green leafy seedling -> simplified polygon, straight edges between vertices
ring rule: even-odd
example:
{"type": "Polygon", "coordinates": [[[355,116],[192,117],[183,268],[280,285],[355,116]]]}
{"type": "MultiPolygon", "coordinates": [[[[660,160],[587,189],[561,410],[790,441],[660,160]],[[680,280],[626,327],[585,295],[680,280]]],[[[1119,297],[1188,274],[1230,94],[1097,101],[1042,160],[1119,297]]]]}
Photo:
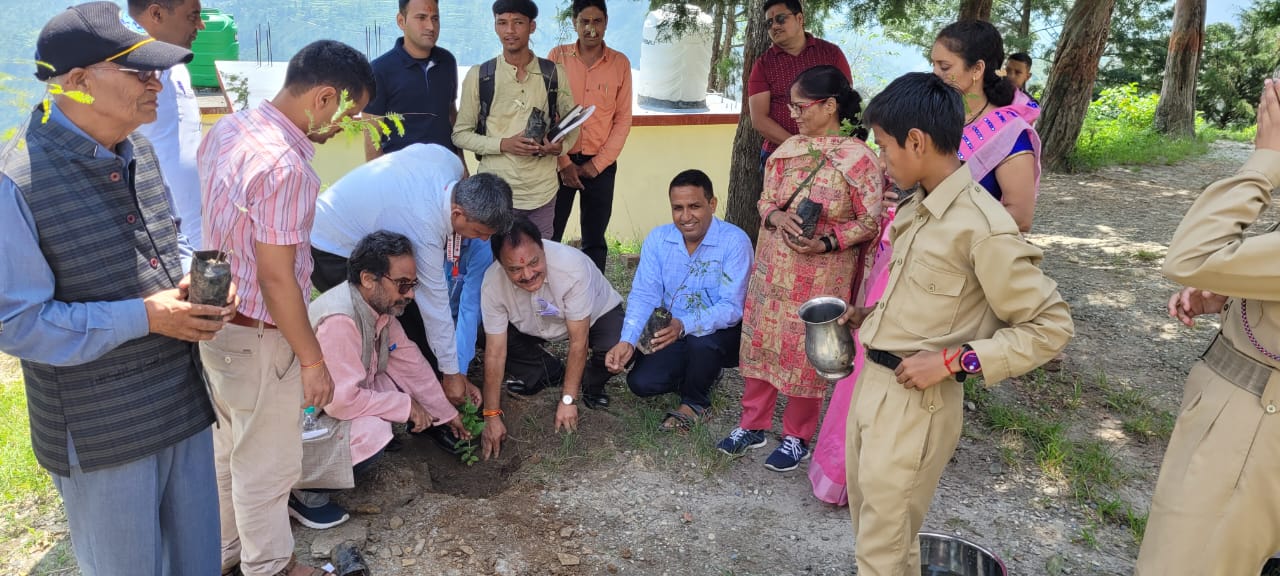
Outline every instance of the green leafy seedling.
{"type": "Polygon", "coordinates": [[[459,459],[464,463],[469,466],[479,461],[479,456],[475,454],[478,447],[476,442],[485,427],[484,421],[479,407],[468,399],[461,407],[459,411],[462,418],[462,425],[471,436],[470,440],[463,441],[460,447],[459,459]]]}

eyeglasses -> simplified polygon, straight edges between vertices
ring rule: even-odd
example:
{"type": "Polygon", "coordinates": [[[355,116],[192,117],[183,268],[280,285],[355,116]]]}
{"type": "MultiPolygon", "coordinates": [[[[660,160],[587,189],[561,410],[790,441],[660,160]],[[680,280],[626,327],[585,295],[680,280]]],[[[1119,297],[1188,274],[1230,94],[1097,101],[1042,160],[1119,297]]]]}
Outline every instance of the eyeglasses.
{"type": "Polygon", "coordinates": [[[799,115],[805,110],[813,106],[827,101],[829,99],[821,99],[803,103],[789,102],[787,105],[792,114],[799,115]]]}
{"type": "Polygon", "coordinates": [[[121,67],[101,66],[89,66],[92,68],[102,70],[123,72],[133,74],[140,82],[145,83],[153,79],[158,79],[161,73],[159,70],[141,70],[121,67]]]}
{"type": "Polygon", "coordinates": [[[794,14],[784,12],[775,15],[771,18],[767,17],[763,23],[765,29],[769,29],[775,24],[780,26],[786,23],[787,19],[794,14]]]}
{"type": "Polygon", "coordinates": [[[416,288],[419,284],[418,279],[399,279],[393,278],[386,274],[382,274],[383,277],[394,282],[397,286],[398,293],[401,295],[405,295],[416,288]]]}

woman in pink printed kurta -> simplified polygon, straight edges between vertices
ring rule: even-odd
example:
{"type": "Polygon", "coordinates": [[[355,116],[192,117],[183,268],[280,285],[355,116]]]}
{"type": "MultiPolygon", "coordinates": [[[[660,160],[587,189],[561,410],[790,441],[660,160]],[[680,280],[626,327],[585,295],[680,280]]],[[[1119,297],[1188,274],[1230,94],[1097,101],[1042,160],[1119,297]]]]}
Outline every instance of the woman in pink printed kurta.
{"type": "MultiPolygon", "coordinates": [[[[802,73],[792,88],[792,111],[802,131],[782,144],[766,162],[764,189],[758,204],[762,222],[759,234],[755,269],[750,278],[742,325],[740,370],[744,380],[743,413],[739,429],[753,435],[772,428],[772,416],[779,391],[789,398],[783,417],[783,442],[765,466],[778,472],[793,469],[809,455],[809,443],[817,428],[821,403],[829,385],[808,363],[804,349],[805,327],[797,312],[805,301],[818,296],[833,296],[846,301],[858,301],[864,278],[868,276],[878,234],[884,180],[877,158],[861,138],[839,135],[841,120],[859,124],[860,99],[834,67],[818,67],[802,73]],[[822,206],[812,240],[793,239],[786,230],[794,230],[795,209],[806,199],[822,206]]],[[[736,430],[720,449],[733,453],[734,436],[743,436],[736,430]]],[[[764,445],[761,436],[748,447],[764,445]]]]}
{"type": "Polygon", "coordinates": [[[419,349],[407,338],[401,325],[390,315],[380,315],[376,321],[376,332],[380,333],[389,322],[389,354],[386,370],[378,374],[376,361],[366,369],[361,359],[362,347],[360,331],[354,319],[348,316],[336,314],[325,318],[315,330],[334,383],[333,401],[324,407],[324,412],[337,419],[351,421],[351,457],[353,465],[363,462],[383,449],[393,438],[391,423],[401,423],[409,420],[411,401],[416,401],[441,425],[459,418],[458,412],[445,396],[441,386],[419,349]]]}

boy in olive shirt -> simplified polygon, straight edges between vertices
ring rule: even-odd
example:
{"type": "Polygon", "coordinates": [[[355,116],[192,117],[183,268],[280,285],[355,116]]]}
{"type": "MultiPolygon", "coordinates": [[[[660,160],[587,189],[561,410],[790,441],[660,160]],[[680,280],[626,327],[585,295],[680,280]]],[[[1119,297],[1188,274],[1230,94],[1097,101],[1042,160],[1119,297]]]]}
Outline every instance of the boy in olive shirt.
{"type": "Polygon", "coordinates": [[[988,383],[1029,372],[1056,356],[1074,332],[1069,309],[1056,290],[1056,284],[1038,268],[1043,252],[1026,242],[1006,210],[976,182],[956,154],[964,125],[964,108],[961,94],[930,73],[911,73],[897,79],[871,101],[862,115],[881,149],[881,165],[901,190],[919,184],[921,192],[901,203],[890,232],[894,260],[884,295],[875,308],[851,308],[842,321],[860,329],[868,360],[856,383],[847,425],[847,470],[850,510],[854,524],[858,573],[863,576],[905,576],[921,574],[918,534],[944,467],[956,448],[962,427],[963,381],[968,374],[981,374],[988,383]]]}

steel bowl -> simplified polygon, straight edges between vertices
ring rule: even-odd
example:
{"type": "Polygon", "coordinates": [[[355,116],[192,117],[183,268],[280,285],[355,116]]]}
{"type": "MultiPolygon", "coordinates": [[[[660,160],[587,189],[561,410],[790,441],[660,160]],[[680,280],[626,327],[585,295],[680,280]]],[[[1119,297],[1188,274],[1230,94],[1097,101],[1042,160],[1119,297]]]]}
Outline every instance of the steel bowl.
{"type": "Polygon", "coordinates": [[[1007,576],[1007,570],[997,555],[982,546],[961,538],[944,534],[921,532],[919,536],[921,551],[921,576],[1007,576]]]}

